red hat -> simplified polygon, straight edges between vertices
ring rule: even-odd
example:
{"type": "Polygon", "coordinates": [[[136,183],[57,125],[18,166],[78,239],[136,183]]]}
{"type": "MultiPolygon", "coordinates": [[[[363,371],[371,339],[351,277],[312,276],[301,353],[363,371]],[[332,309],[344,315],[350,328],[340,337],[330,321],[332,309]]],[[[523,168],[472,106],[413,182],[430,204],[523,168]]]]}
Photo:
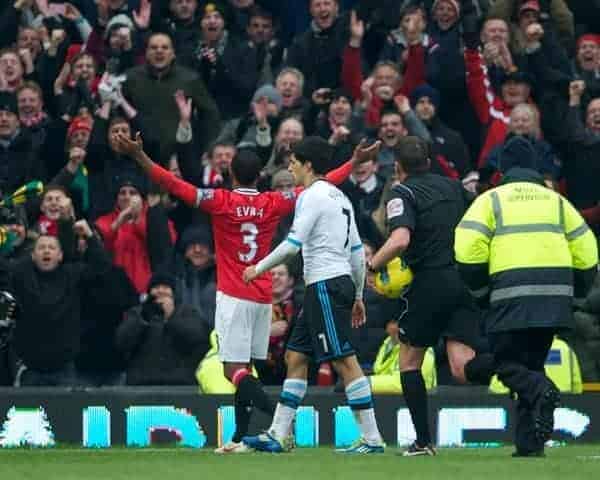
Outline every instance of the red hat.
{"type": "Polygon", "coordinates": [[[582,35],[578,38],[576,46],[578,50],[583,42],[592,42],[600,46],[600,35],[592,34],[586,34],[582,35]]]}
{"type": "Polygon", "coordinates": [[[67,133],[67,138],[71,138],[71,137],[76,131],[85,130],[91,133],[92,129],[91,120],[88,118],[79,116],[74,118],[69,125],[67,133]]]}
{"type": "Polygon", "coordinates": [[[526,11],[530,10],[535,11],[539,13],[541,9],[540,8],[539,2],[536,0],[528,0],[523,3],[519,9],[519,16],[520,16],[526,11]]]}
{"type": "Polygon", "coordinates": [[[83,44],[72,44],[68,47],[66,56],[65,61],[69,63],[73,60],[73,58],[81,52],[83,48],[83,44]]]}

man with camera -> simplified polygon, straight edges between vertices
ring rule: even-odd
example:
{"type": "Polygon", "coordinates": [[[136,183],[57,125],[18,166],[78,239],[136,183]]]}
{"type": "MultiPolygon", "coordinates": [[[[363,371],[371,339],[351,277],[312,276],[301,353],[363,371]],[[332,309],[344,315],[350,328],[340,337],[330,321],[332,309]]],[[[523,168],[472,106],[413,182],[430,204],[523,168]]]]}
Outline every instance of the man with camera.
{"type": "Polygon", "coordinates": [[[147,289],[149,293],[143,304],[129,310],[116,333],[116,347],[127,357],[127,385],[183,385],[196,383],[194,373],[199,361],[208,352],[209,342],[209,331],[207,326],[199,320],[200,313],[192,306],[185,304],[178,305],[175,301],[175,279],[172,275],[158,272],[152,276],[147,289]]]}

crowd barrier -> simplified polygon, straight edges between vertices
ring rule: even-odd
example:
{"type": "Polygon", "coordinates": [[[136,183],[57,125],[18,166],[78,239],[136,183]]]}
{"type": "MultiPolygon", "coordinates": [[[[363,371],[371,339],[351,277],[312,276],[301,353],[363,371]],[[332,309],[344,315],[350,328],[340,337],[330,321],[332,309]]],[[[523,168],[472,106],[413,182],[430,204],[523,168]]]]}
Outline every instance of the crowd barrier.
{"type": "MultiPolygon", "coordinates": [[[[72,445],[93,448],[106,448],[111,446],[146,447],[166,444],[197,448],[207,448],[227,441],[234,431],[233,397],[228,395],[202,395],[193,387],[149,387],[139,388],[66,389],[62,388],[0,388],[0,447],[72,445]]],[[[476,387],[440,387],[429,396],[430,422],[437,446],[496,446],[511,443],[514,421],[512,402],[507,396],[492,395],[476,387]]],[[[329,388],[310,388],[297,417],[295,428],[297,445],[303,447],[322,445],[348,446],[359,434],[343,394],[334,392],[329,388]]],[[[581,395],[563,395],[561,407],[555,412],[555,444],[590,442],[600,442],[600,393],[585,393],[581,395]]],[[[379,425],[387,445],[407,445],[414,439],[414,432],[402,395],[385,395],[374,398],[379,425]]],[[[254,416],[250,431],[256,432],[266,428],[270,420],[259,412],[254,416]]],[[[269,392],[275,402],[280,389],[271,388],[269,392]]]]}

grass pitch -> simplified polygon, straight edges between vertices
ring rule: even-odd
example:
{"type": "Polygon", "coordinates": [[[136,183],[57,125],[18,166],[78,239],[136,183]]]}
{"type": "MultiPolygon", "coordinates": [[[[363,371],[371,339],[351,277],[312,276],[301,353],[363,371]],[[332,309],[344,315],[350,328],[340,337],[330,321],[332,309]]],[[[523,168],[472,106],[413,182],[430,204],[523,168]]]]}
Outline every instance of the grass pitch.
{"type": "Polygon", "coordinates": [[[260,480],[315,480],[428,479],[443,480],[452,479],[515,480],[556,479],[565,480],[582,479],[591,480],[600,478],[600,445],[585,445],[548,449],[546,458],[514,459],[510,457],[512,449],[508,447],[487,449],[441,449],[436,457],[403,458],[395,455],[397,449],[389,448],[384,455],[360,456],[347,456],[333,453],[332,448],[298,449],[291,453],[278,455],[258,453],[239,455],[217,456],[208,448],[201,451],[184,449],[133,449],[116,448],[104,450],[69,449],[63,448],[41,450],[0,450],[0,479],[13,480],[27,479],[36,480],[132,480],[136,479],[153,480],[255,479],[260,480]]]}

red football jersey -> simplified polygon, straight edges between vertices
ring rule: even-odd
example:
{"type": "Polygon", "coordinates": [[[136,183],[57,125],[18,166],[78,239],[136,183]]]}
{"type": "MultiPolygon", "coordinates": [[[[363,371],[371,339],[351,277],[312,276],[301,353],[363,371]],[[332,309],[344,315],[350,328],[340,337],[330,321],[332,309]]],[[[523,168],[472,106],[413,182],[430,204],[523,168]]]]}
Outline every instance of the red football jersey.
{"type": "MultiPolygon", "coordinates": [[[[217,289],[230,296],[260,303],[271,303],[272,299],[271,273],[265,273],[247,285],[243,280],[242,274],[246,267],[256,264],[269,253],[273,238],[281,219],[294,211],[296,199],[302,189],[298,188],[291,192],[259,192],[254,189],[241,188],[231,191],[223,189],[200,189],[178,178],[158,165],[154,165],[150,173],[151,179],[188,204],[198,207],[212,215],[217,272],[217,289]]],[[[351,173],[351,162],[346,163],[328,174],[327,178],[334,183],[340,183],[351,173]]]]}

